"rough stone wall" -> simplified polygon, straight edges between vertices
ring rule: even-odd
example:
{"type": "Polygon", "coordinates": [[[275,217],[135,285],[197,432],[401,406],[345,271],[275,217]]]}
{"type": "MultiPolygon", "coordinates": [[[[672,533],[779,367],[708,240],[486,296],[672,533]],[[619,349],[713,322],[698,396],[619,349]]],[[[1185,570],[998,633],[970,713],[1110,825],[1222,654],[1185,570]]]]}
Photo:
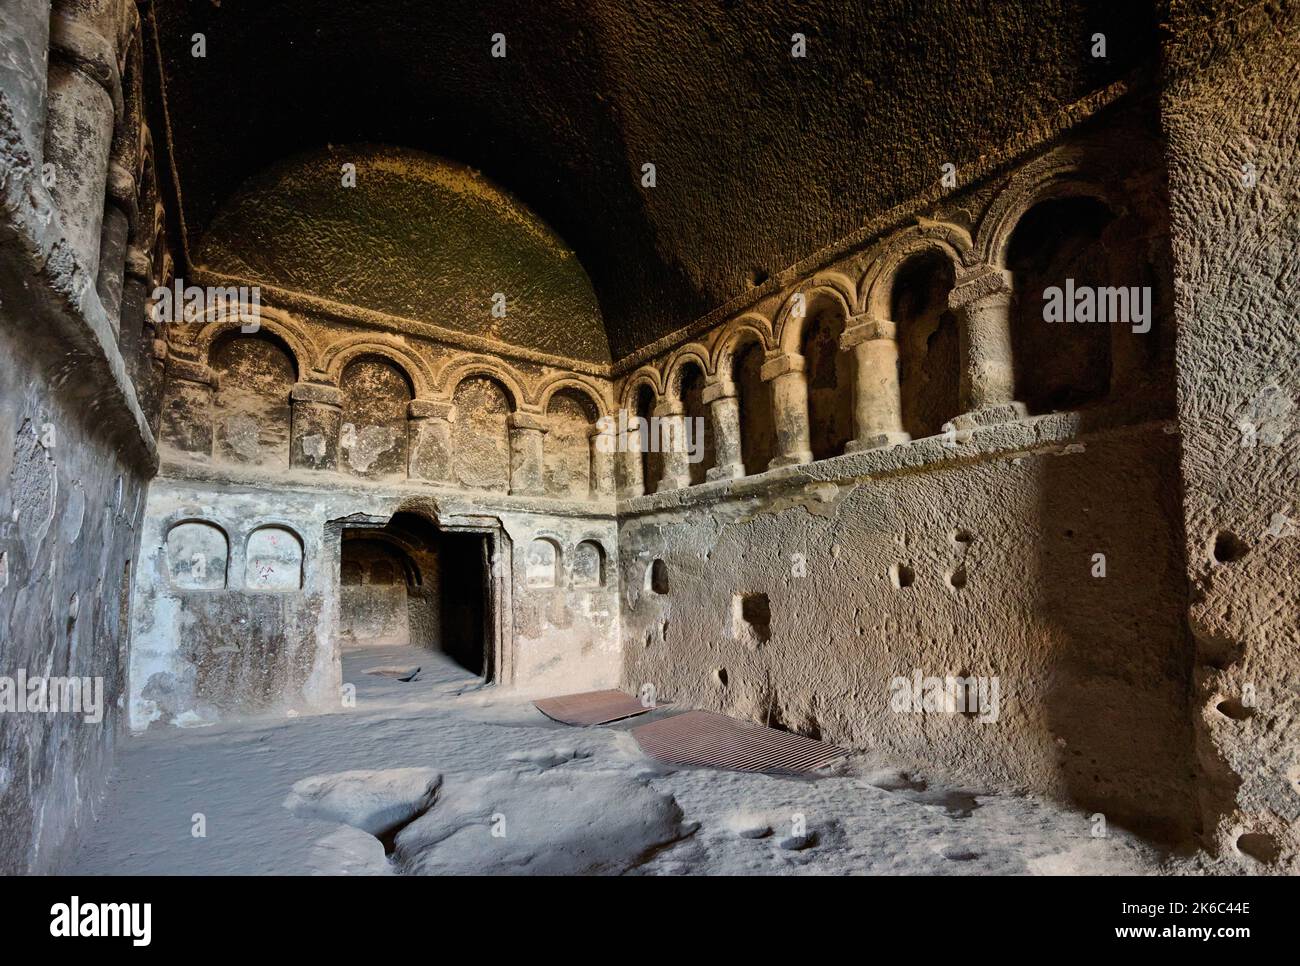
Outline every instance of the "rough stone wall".
{"type": "Polygon", "coordinates": [[[1174,406],[1172,288],[1166,201],[1152,98],[1134,94],[1057,139],[1025,146],[1004,168],[827,261],[806,263],[777,296],[758,299],[708,331],[686,330],[680,341],[628,369],[616,394],[629,402],[647,394],[661,410],[677,401],[673,372],[703,357],[720,442],[744,472],[679,489],[653,475],[625,490],[619,506],[625,688],[652,685],[661,696],[947,769],[961,782],[1054,795],[1166,842],[1186,842],[1201,829],[1192,780],[1191,665],[1174,406]],[[1042,315],[1047,285],[1150,286],[1150,330],[1133,332],[1133,315],[1106,322],[1047,324],[1042,315]],[[996,720],[931,708],[919,713],[892,706],[893,683],[914,676],[995,679],[1002,690],[996,720]],[[999,405],[982,402],[972,386],[1001,382],[999,405]],[[771,463],[751,458],[757,448],[772,451],[771,463]],[[982,346],[991,320],[1001,335],[982,346]],[[771,431],[754,417],[770,412],[771,431]]]}
{"type": "Polygon", "coordinates": [[[406,485],[324,485],[310,473],[234,481],[223,467],[204,477],[192,472],[185,479],[165,474],[152,485],[146,510],[133,607],[130,710],[133,729],[159,722],[185,726],[234,716],[285,713],[294,709],[335,710],[341,706],[339,648],[350,641],[347,621],[340,621],[342,527],[349,523],[379,528],[401,509],[425,514],[444,526],[483,525],[497,527],[509,544],[500,557],[507,577],[495,605],[504,623],[505,649],[496,679],[525,690],[576,691],[611,685],[618,679],[617,552],[612,518],[578,512],[555,501],[499,498],[406,485]],[[229,557],[221,585],[195,589],[178,586],[178,569],[168,553],[170,532],[193,521],[203,521],[226,534],[229,557]],[[302,540],[301,587],[269,591],[255,584],[246,549],[250,535],[268,524],[286,529],[302,540]],[[601,586],[587,586],[573,557],[582,541],[597,541],[607,562],[601,586]],[[549,540],[559,551],[551,582],[530,581],[526,567],[531,544],[549,540]]]}
{"type": "Polygon", "coordinates": [[[100,678],[103,688],[102,720],[92,721],[73,713],[0,712],[0,871],[8,873],[54,869],[89,816],[108,772],[121,723],[126,679],[126,609],[148,476],[100,434],[79,408],[69,406],[45,377],[49,372],[14,335],[25,326],[0,307],[0,350],[7,362],[0,369],[0,676],[100,678]]]}
{"type": "Polygon", "coordinates": [[[1191,833],[1190,739],[1187,700],[1190,652],[1184,629],[1175,438],[1164,423],[1077,436],[1067,417],[1059,415],[1005,429],[958,457],[944,458],[939,444],[913,444],[924,452],[846,456],[805,467],[800,472],[697,495],[658,509],[636,506],[620,521],[626,687],[652,684],[661,697],[948,769],[963,782],[1057,795],[1160,838],[1174,841],[1191,833]],[[1000,677],[1000,715],[988,724],[973,715],[899,713],[891,708],[891,680],[921,674],[1000,677]],[[746,596],[765,595],[771,621],[757,632],[733,619],[746,596]],[[665,593],[657,591],[649,570],[663,560],[665,593]],[[1092,575],[1096,552],[1108,558],[1105,578],[1092,575]]]}
{"type": "Polygon", "coordinates": [[[1233,4],[1229,12],[1207,4],[1177,4],[1162,108],[1168,143],[1173,245],[1177,277],[1179,413],[1191,624],[1197,643],[1193,713],[1206,844],[1247,870],[1300,870],[1300,585],[1294,577],[1300,570],[1300,359],[1296,307],[1300,302],[1300,170],[1300,12],[1292,5],[1233,4]]]}
{"type": "Polygon", "coordinates": [[[134,378],[152,372],[152,336],[146,339],[140,290],[154,270],[155,238],[151,215],[137,219],[152,171],[151,157],[121,148],[142,136],[137,75],[127,66],[137,37],[133,3],[61,3],[15,0],[0,10],[0,624],[0,874],[53,871],[75,846],[78,831],[93,815],[124,720],[127,649],[126,624],[146,486],[158,463],[151,427],[155,413],[134,378]],[[29,678],[24,698],[32,699],[31,679],[47,679],[46,698],[70,696],[55,679],[75,677],[90,685],[91,708],[23,711],[15,704],[22,674],[29,678]]]}

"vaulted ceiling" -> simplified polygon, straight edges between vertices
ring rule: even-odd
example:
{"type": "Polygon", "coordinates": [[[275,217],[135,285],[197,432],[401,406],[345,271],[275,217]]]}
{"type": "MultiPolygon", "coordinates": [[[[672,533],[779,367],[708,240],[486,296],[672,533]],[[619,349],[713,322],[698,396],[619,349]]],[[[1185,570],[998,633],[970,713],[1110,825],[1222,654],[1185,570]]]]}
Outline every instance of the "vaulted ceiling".
{"type": "Polygon", "coordinates": [[[943,162],[967,163],[1058,108],[1155,60],[1157,33],[1152,5],[1126,0],[1028,0],[989,3],[931,0],[664,3],[647,0],[551,0],[545,4],[444,0],[154,0],[152,7],[175,168],[190,251],[243,182],[283,158],[331,145],[366,142],[419,149],[478,169],[539,214],[575,252],[594,285],[614,359],[672,332],[932,185],[943,162]],[[807,58],[791,58],[791,34],[808,36],[807,58]],[[1093,34],[1106,34],[1107,57],[1090,56],[1093,34]],[[506,34],[507,57],[489,56],[495,33],[506,34]],[[657,186],[641,187],[641,167],[656,165],[657,186]],[[192,57],[193,34],[205,34],[206,57],[192,57]]]}

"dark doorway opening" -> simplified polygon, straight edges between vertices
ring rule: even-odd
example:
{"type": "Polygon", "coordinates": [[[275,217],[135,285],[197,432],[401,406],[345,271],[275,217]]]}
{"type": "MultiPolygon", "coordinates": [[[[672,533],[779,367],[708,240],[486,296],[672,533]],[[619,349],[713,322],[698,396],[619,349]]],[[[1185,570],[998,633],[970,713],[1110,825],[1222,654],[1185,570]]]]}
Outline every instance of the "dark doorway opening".
{"type": "Polygon", "coordinates": [[[491,681],[495,677],[490,533],[443,531],[420,514],[398,513],[386,524],[378,526],[349,526],[342,531],[340,562],[339,637],[344,647],[410,646],[444,654],[469,672],[491,681]]]}

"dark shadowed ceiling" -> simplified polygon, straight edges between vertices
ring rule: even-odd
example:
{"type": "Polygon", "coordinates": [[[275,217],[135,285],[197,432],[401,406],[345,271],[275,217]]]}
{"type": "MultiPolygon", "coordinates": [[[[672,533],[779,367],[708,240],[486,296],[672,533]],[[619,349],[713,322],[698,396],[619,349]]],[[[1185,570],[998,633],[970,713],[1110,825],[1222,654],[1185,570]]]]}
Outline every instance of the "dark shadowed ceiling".
{"type": "Polygon", "coordinates": [[[281,159],[334,144],[384,143],[423,150],[480,170],[543,218],[576,253],[594,286],[614,359],[675,330],[933,184],[944,161],[968,162],[1064,104],[1117,79],[1155,57],[1156,33],[1151,5],[1131,0],[996,2],[660,2],[585,0],[523,3],[402,0],[154,0],[154,14],[190,251],[241,183],[281,159]],[[808,58],[790,58],[790,36],[797,30],[808,36],[808,58]],[[657,166],[657,187],[641,188],[640,169],[647,160],[657,166]],[[492,34],[507,37],[507,58],[489,57],[492,34]],[[192,34],[207,36],[207,58],[191,57],[192,34]],[[1096,32],[1107,36],[1107,58],[1089,56],[1096,32]]]}

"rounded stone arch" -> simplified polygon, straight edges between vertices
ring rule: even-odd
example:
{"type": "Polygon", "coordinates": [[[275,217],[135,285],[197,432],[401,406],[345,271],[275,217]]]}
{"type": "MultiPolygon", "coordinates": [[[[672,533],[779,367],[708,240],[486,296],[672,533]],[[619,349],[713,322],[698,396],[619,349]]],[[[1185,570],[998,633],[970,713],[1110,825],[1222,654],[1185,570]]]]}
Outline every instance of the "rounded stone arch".
{"type": "Polygon", "coordinates": [[[377,358],[391,365],[404,375],[411,387],[414,398],[428,398],[431,394],[432,381],[422,360],[404,345],[364,336],[337,343],[326,350],[322,359],[322,367],[334,386],[340,385],[344,372],[352,362],[365,357],[377,358]]]}
{"type": "Polygon", "coordinates": [[[681,402],[681,377],[684,366],[689,362],[694,362],[700,369],[706,378],[713,372],[709,354],[705,346],[699,343],[690,343],[678,349],[665,366],[663,384],[666,395],[677,402],[681,402]]]}
{"type": "Polygon", "coordinates": [[[442,369],[437,378],[437,396],[450,401],[454,397],[459,386],[467,380],[477,377],[487,378],[499,384],[505,393],[512,413],[519,411],[529,397],[519,376],[513,369],[492,358],[484,356],[476,356],[451,363],[442,369]]]}
{"type": "Polygon", "coordinates": [[[255,590],[301,590],[305,583],[307,558],[305,541],[296,527],[278,520],[259,521],[243,538],[245,571],[242,587],[255,590]],[[276,538],[282,535],[286,538],[282,545],[276,538]]]}
{"type": "Polygon", "coordinates": [[[547,531],[539,531],[527,544],[524,557],[525,585],[530,589],[543,589],[558,588],[564,586],[565,558],[562,542],[558,534],[547,531]]]}
{"type": "Polygon", "coordinates": [[[574,546],[569,556],[570,584],[574,589],[606,587],[608,580],[608,565],[610,555],[602,540],[595,536],[584,536],[574,546]]]}
{"type": "Polygon", "coordinates": [[[382,524],[376,524],[374,529],[364,528],[344,531],[344,544],[353,539],[383,544],[398,552],[393,554],[402,570],[404,578],[408,586],[421,587],[425,581],[424,574],[415,558],[426,549],[422,544],[403,535],[384,529],[382,524]]]}
{"type": "Polygon", "coordinates": [[[812,312],[813,304],[825,300],[835,303],[841,308],[846,320],[856,314],[857,287],[850,277],[840,272],[828,271],[819,273],[799,285],[783,303],[774,323],[778,347],[785,353],[798,354],[803,338],[804,323],[812,312]],[[793,311],[796,299],[802,294],[804,302],[804,314],[797,318],[793,311]]]}
{"type": "Polygon", "coordinates": [[[887,238],[863,278],[860,303],[866,314],[875,319],[889,320],[894,282],[900,270],[916,256],[936,252],[952,262],[954,273],[972,264],[975,256],[974,243],[969,233],[959,226],[944,222],[924,222],[900,230],[887,238]]]}
{"type": "Polygon", "coordinates": [[[662,378],[658,370],[648,365],[640,368],[625,379],[620,396],[620,400],[622,408],[632,412],[635,408],[635,397],[640,386],[647,384],[654,394],[656,402],[663,398],[664,392],[664,386],[662,378]]]}
{"type": "Polygon", "coordinates": [[[757,341],[765,353],[774,347],[773,330],[771,323],[766,317],[755,313],[748,313],[729,321],[722,327],[715,342],[711,358],[711,371],[725,378],[730,378],[732,364],[736,351],[752,341],[757,341]]]}
{"type": "Polygon", "coordinates": [[[1007,253],[1012,236],[1024,215],[1043,201],[1070,198],[1092,198],[1109,208],[1117,217],[1124,213],[1116,201],[1116,195],[1109,185],[1109,178],[1098,175],[1086,151],[1077,147],[1062,147],[1038,158],[1013,173],[1004,187],[997,193],[981,218],[974,240],[974,252],[978,261],[999,268],[1005,268],[1007,253]]]}
{"type": "Polygon", "coordinates": [[[547,379],[537,388],[537,397],[538,409],[543,413],[548,412],[552,397],[557,393],[567,391],[585,396],[598,418],[610,414],[613,407],[608,391],[597,384],[579,376],[564,374],[558,374],[547,379]]]}
{"type": "Polygon", "coordinates": [[[287,313],[262,305],[259,310],[257,331],[246,333],[242,331],[247,322],[240,317],[239,313],[223,306],[210,308],[206,314],[207,320],[195,337],[194,343],[200,359],[207,365],[212,365],[212,350],[229,333],[252,335],[269,334],[283,343],[294,364],[297,378],[301,380],[305,374],[317,368],[318,352],[315,344],[305,329],[287,313]]]}

